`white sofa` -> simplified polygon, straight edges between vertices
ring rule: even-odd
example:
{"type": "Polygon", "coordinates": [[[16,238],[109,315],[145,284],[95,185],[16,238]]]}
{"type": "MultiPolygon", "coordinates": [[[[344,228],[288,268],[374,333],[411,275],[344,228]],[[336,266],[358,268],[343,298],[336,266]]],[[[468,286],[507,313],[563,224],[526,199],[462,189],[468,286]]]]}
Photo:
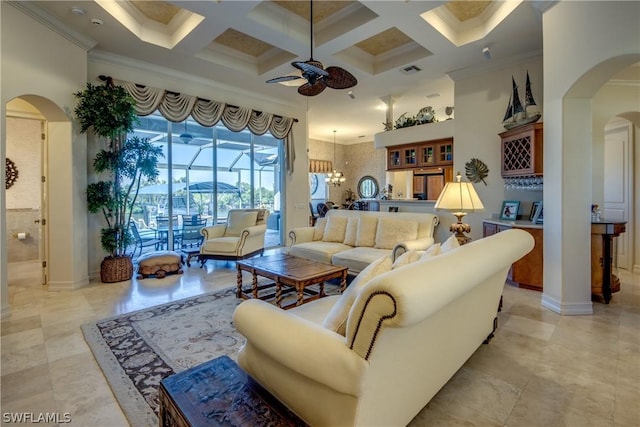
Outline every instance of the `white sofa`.
{"type": "Polygon", "coordinates": [[[477,349],[495,330],[499,302],[510,265],[533,248],[534,242],[529,233],[514,229],[481,239],[439,255],[415,262],[378,275],[359,288],[346,318],[346,336],[324,327],[327,315],[347,294],[325,297],[287,311],[282,310],[267,302],[255,299],[243,301],[233,315],[234,324],[246,340],[238,355],[238,363],[245,371],[306,422],[313,426],[399,426],[408,424],[477,349]]]}
{"type": "Polygon", "coordinates": [[[290,255],[335,265],[346,266],[351,274],[357,274],[373,261],[385,255],[390,255],[394,258],[411,249],[424,250],[434,244],[434,233],[439,221],[437,215],[425,213],[400,213],[333,209],[328,212],[324,218],[319,218],[314,227],[302,227],[293,229],[289,232],[290,244],[288,251],[290,255]]]}

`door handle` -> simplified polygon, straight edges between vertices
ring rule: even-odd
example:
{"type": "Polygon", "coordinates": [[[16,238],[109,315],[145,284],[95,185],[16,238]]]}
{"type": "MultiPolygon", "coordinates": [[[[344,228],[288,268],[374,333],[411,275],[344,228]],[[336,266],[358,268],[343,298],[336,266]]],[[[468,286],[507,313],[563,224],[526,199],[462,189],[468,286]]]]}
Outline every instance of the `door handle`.
{"type": "Polygon", "coordinates": [[[34,219],[34,223],[39,224],[40,223],[40,219],[36,219],[35,221],[34,219]]]}

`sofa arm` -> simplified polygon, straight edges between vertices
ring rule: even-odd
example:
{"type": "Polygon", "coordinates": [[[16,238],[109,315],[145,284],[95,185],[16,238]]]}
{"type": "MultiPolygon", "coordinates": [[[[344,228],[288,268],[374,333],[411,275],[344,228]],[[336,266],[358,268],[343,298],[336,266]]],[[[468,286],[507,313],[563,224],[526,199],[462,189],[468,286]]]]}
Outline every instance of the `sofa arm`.
{"type": "Polygon", "coordinates": [[[208,240],[210,239],[224,236],[226,228],[226,224],[217,224],[212,226],[204,227],[200,230],[200,234],[204,236],[204,240],[208,240]]]}
{"type": "Polygon", "coordinates": [[[414,249],[417,250],[425,250],[434,244],[434,237],[424,237],[424,238],[412,240],[401,242],[395,245],[392,251],[392,260],[395,261],[398,257],[404,253],[414,249]]]}
{"type": "Polygon", "coordinates": [[[252,347],[295,372],[342,393],[357,396],[361,394],[361,380],[368,365],[366,361],[348,348],[344,337],[319,325],[276,307],[262,300],[253,299],[242,302],[234,311],[233,322],[238,331],[248,340],[241,351],[248,351],[252,347]]]}
{"type": "Polygon", "coordinates": [[[291,241],[290,247],[298,243],[310,242],[313,241],[313,237],[315,232],[315,227],[298,227],[300,228],[295,228],[289,231],[289,237],[291,241]]]}

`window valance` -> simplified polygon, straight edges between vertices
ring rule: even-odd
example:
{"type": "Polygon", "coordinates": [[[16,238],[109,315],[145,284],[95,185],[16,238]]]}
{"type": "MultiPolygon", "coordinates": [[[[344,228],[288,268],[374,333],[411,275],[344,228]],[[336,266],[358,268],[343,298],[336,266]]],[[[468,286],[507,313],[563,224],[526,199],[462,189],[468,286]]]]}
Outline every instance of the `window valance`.
{"type": "Polygon", "coordinates": [[[310,159],[309,162],[309,173],[331,173],[333,169],[331,161],[326,160],[310,159]]]}
{"type": "Polygon", "coordinates": [[[247,128],[254,134],[262,135],[269,131],[276,138],[284,140],[284,148],[285,166],[290,176],[293,172],[295,157],[295,149],[291,129],[296,119],[258,111],[248,108],[229,105],[225,103],[200,98],[196,96],[183,94],[130,82],[117,80],[114,79],[114,83],[125,88],[136,101],[136,111],[141,116],[146,116],[157,110],[168,120],[176,123],[183,122],[189,115],[199,124],[206,127],[211,127],[215,125],[221,120],[228,129],[237,132],[247,128]]]}

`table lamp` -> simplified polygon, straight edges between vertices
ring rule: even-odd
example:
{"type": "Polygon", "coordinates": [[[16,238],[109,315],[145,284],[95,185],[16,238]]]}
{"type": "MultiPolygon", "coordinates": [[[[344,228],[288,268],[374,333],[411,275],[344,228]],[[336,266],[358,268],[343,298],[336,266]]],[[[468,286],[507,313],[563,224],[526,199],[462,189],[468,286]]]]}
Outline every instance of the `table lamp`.
{"type": "Polygon", "coordinates": [[[470,226],[462,221],[467,212],[472,212],[484,210],[484,207],[471,182],[461,182],[462,175],[458,172],[456,178],[456,182],[450,182],[446,184],[434,206],[435,210],[443,210],[452,211],[452,214],[457,217],[457,223],[451,224],[450,231],[455,232],[455,236],[461,245],[466,244],[470,239],[463,233],[469,233],[471,230],[470,226]]]}

